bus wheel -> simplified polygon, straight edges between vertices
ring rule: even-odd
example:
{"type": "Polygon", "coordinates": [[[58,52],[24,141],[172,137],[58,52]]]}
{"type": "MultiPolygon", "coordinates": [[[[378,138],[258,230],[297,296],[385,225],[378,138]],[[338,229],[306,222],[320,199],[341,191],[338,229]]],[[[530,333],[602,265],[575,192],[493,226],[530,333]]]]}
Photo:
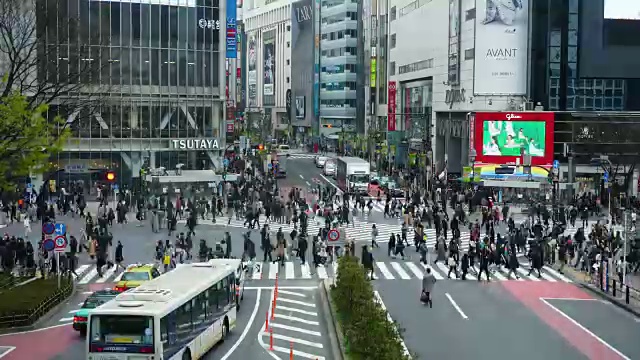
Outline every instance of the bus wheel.
{"type": "Polygon", "coordinates": [[[191,356],[190,351],[187,347],[187,349],[185,349],[185,351],[182,356],[182,360],[191,360],[191,356]]]}

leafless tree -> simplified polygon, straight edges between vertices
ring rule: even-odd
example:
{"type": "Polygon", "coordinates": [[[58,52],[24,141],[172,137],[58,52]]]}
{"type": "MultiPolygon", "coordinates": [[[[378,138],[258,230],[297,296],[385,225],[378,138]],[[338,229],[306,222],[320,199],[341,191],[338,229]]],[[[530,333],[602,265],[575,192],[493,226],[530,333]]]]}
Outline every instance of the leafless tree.
{"type": "MultiPolygon", "coordinates": [[[[57,29],[47,29],[47,17],[57,17],[58,28],[70,29],[62,34],[58,34],[57,43],[69,42],[70,34],[81,29],[81,19],[64,17],[50,11],[43,0],[0,0],[0,68],[4,81],[0,86],[1,96],[6,96],[12,91],[18,91],[28,97],[30,105],[34,107],[44,104],[54,104],[87,114],[92,112],[98,105],[100,96],[106,91],[86,91],[93,88],[87,80],[97,77],[100,72],[97,63],[76,61],[77,66],[70,66],[69,59],[60,53],[56,43],[48,44],[47,33],[57,29]]],[[[80,48],[78,53],[84,52],[80,48]]]]}

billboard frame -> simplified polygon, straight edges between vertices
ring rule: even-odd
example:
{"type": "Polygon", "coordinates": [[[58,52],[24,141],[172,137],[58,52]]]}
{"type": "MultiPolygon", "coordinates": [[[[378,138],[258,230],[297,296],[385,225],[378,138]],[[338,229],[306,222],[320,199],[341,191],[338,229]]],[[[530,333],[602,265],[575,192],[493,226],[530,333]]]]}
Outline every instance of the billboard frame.
{"type": "Polygon", "coordinates": [[[476,112],[474,123],[469,127],[473,132],[474,141],[472,145],[476,152],[475,163],[482,163],[506,165],[515,165],[518,161],[515,159],[520,159],[520,164],[524,164],[521,156],[505,156],[483,155],[483,150],[484,140],[483,136],[484,126],[484,121],[520,121],[545,122],[545,152],[543,157],[531,156],[531,165],[545,166],[549,166],[553,163],[554,157],[554,130],[555,112],[476,112]]]}

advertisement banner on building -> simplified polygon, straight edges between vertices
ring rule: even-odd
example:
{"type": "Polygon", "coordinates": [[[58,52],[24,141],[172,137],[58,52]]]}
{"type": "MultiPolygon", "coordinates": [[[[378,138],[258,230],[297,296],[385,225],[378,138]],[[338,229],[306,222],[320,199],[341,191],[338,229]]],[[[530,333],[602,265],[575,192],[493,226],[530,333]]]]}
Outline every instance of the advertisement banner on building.
{"type": "Polygon", "coordinates": [[[475,114],[475,122],[473,126],[473,145],[476,152],[476,162],[505,165],[524,164],[524,156],[531,156],[531,165],[538,165],[545,166],[553,163],[554,112],[496,112],[484,113],[480,112],[475,114]]]}
{"type": "Polygon", "coordinates": [[[237,58],[237,9],[236,0],[227,0],[226,5],[226,58],[233,59],[237,58]]]}
{"type": "Polygon", "coordinates": [[[306,101],[304,96],[296,96],[295,101],[295,117],[298,119],[304,119],[305,117],[306,101]]]}
{"type": "Polygon", "coordinates": [[[527,90],[528,34],[529,12],[529,0],[506,1],[502,0],[476,0],[476,20],[474,87],[474,95],[525,95],[527,90]]]}
{"type": "Polygon", "coordinates": [[[257,54],[256,39],[255,34],[250,34],[247,46],[247,82],[248,90],[249,106],[253,106],[255,100],[257,95],[257,54]]]}
{"type": "Polygon", "coordinates": [[[275,38],[271,37],[270,39],[265,39],[263,43],[263,95],[268,96],[273,96],[275,92],[275,73],[276,69],[275,38]]]}
{"type": "Polygon", "coordinates": [[[370,62],[370,87],[375,88],[376,86],[376,58],[372,58],[370,62]]]}
{"type": "Polygon", "coordinates": [[[388,131],[396,131],[396,99],[397,85],[396,81],[389,81],[388,84],[388,131]]]}

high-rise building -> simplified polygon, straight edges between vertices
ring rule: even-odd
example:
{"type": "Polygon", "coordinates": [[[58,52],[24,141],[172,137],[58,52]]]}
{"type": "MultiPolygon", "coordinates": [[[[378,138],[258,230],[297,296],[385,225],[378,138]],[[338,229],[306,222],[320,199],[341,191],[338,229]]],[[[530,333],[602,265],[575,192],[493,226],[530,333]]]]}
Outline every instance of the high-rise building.
{"type": "Polygon", "coordinates": [[[153,168],[164,167],[170,171],[181,165],[183,169],[209,169],[220,164],[220,154],[225,145],[224,105],[226,2],[217,0],[39,0],[45,10],[38,13],[38,36],[46,50],[39,80],[44,82],[71,81],[80,83],[75,92],[59,96],[50,108],[49,116],[62,116],[73,133],[62,153],[52,160],[59,169],[54,175],[59,182],[79,180],[95,180],[95,173],[107,169],[115,171],[122,185],[129,184],[144,165],[153,168]]]}
{"type": "Polygon", "coordinates": [[[365,77],[364,58],[361,16],[362,10],[362,3],[354,0],[322,0],[319,12],[320,26],[320,75],[320,106],[319,111],[321,127],[320,131],[321,135],[331,135],[337,132],[364,132],[364,91],[365,77]]]}

